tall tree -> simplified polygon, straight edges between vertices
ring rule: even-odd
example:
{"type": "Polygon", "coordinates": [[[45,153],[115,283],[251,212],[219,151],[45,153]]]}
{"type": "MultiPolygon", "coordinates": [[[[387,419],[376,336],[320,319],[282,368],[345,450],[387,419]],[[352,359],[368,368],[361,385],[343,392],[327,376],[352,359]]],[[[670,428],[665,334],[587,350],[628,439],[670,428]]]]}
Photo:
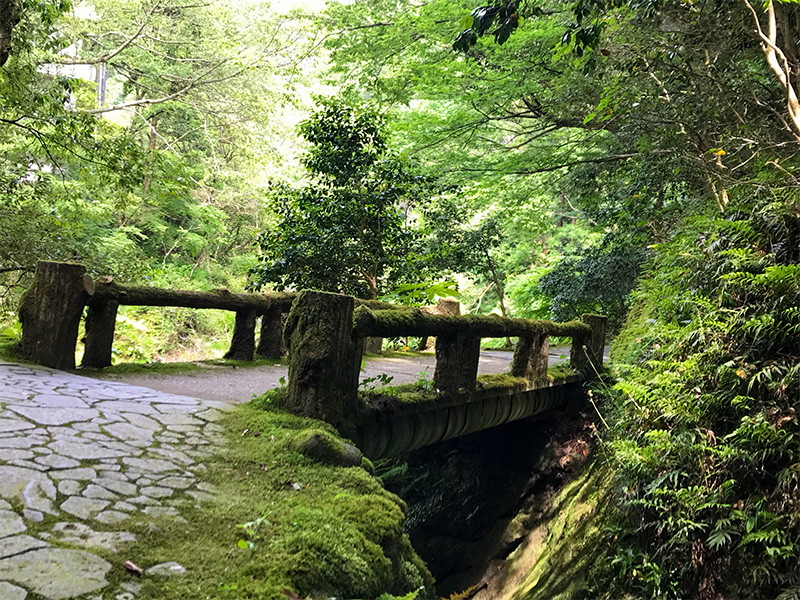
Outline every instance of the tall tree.
{"type": "Polygon", "coordinates": [[[275,226],[263,232],[258,238],[263,260],[252,272],[254,287],[271,284],[277,288],[311,288],[348,293],[361,297],[374,298],[392,282],[413,276],[418,241],[409,212],[432,191],[432,182],[388,149],[383,117],[371,108],[350,105],[338,100],[324,100],[317,111],[299,127],[300,135],[312,145],[301,161],[309,172],[310,184],[295,189],[286,184],[277,184],[271,188],[272,204],[279,220],[275,226]]]}

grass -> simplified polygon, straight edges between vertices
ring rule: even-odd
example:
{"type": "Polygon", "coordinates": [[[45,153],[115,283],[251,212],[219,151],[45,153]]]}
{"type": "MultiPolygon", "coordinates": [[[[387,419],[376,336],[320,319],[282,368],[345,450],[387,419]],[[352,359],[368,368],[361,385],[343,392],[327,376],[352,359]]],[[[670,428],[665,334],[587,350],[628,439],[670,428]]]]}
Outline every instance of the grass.
{"type": "Polygon", "coordinates": [[[103,374],[175,374],[192,371],[197,371],[212,367],[250,368],[268,365],[286,364],[284,359],[258,359],[251,361],[240,361],[224,359],[209,359],[200,361],[184,362],[158,362],[136,363],[119,363],[102,369],[103,374]]]}
{"type": "Polygon", "coordinates": [[[404,594],[422,587],[432,591],[432,579],[402,531],[405,503],[385,490],[378,480],[361,467],[338,467],[316,462],[301,453],[297,446],[307,429],[324,430],[335,435],[329,425],[273,410],[260,410],[254,405],[242,405],[226,416],[223,424],[228,432],[226,445],[216,458],[207,462],[207,479],[218,488],[214,497],[185,512],[187,523],[168,518],[157,523],[158,529],[146,529],[128,556],[141,567],[173,560],[187,567],[188,575],[164,580],[143,578],[139,599],[179,598],[183,600],[230,599],[286,600],[285,589],[305,597],[375,598],[384,593],[404,594]]]}

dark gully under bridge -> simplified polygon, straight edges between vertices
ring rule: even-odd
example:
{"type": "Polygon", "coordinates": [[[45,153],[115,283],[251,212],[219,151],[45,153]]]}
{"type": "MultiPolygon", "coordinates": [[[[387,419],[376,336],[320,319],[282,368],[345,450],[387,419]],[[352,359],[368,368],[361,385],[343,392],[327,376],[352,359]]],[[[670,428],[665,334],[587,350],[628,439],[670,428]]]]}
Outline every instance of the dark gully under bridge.
{"type": "Polygon", "coordinates": [[[411,450],[559,408],[579,394],[583,381],[602,370],[606,321],[601,315],[584,315],[581,321],[561,322],[505,318],[495,315],[458,315],[452,303],[448,310],[406,307],[313,290],[287,294],[234,294],[224,290],[197,292],[118,285],[108,278],[92,281],[81,264],[40,262],[35,279],[20,308],[20,319],[23,325],[22,354],[31,361],[61,369],[74,368],[79,323],[87,305],[84,366],[102,367],[111,364],[111,352],[117,308],[122,304],[224,309],[236,312],[236,323],[229,357],[249,361],[254,351],[267,356],[280,356],[281,340],[290,353],[286,408],[296,413],[324,420],[355,441],[365,456],[373,459],[398,455],[411,450]],[[377,393],[359,394],[359,376],[366,339],[402,337],[435,337],[436,366],[431,390],[387,389],[377,393]],[[509,374],[497,376],[476,377],[482,337],[518,337],[509,374]],[[570,373],[554,378],[547,375],[550,337],[571,338],[570,373]],[[261,317],[260,346],[255,346],[256,318],[261,317]]]}

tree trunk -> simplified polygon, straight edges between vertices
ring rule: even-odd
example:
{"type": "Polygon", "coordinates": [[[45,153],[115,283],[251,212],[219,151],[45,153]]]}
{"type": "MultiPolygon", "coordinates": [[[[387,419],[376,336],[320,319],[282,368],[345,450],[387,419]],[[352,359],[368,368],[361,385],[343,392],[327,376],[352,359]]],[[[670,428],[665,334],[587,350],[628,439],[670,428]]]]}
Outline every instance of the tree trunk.
{"type": "Polygon", "coordinates": [[[19,317],[23,327],[23,332],[20,351],[22,357],[38,364],[58,369],[74,369],[78,329],[84,308],[94,291],[92,280],[86,273],[84,266],[79,264],[55,262],[40,262],[37,266],[33,284],[24,296],[19,309],[19,317]]]}
{"type": "Polygon", "coordinates": [[[13,29],[18,23],[20,19],[20,9],[18,0],[5,0],[0,6],[0,67],[5,64],[12,51],[12,33],[13,29]]]}

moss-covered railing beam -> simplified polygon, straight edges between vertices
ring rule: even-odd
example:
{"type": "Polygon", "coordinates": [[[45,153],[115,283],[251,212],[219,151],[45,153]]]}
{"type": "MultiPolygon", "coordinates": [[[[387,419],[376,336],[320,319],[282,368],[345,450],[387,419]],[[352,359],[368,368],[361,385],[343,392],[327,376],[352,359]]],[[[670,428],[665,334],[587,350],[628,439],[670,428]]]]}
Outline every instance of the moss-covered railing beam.
{"type": "Polygon", "coordinates": [[[374,336],[378,337],[465,335],[475,337],[537,337],[541,335],[568,337],[589,337],[592,330],[589,324],[579,321],[560,323],[544,320],[532,320],[507,318],[496,315],[474,315],[452,316],[428,314],[418,309],[399,311],[371,310],[364,305],[354,311],[354,332],[361,337],[374,336]]]}
{"type": "Polygon", "coordinates": [[[254,294],[233,293],[225,289],[210,291],[174,290],[153,287],[121,285],[114,282],[104,283],[98,282],[90,304],[114,301],[121,305],[166,306],[205,309],[219,309],[233,311],[255,310],[258,314],[262,314],[279,305],[284,312],[288,312],[296,295],[292,293],[254,294]]]}
{"type": "Polygon", "coordinates": [[[110,365],[117,307],[121,305],[168,306],[203,309],[217,309],[235,311],[236,319],[230,348],[225,357],[230,359],[248,361],[253,359],[255,349],[255,327],[258,316],[262,315],[262,339],[257,351],[268,358],[280,358],[281,315],[288,313],[296,293],[240,294],[222,290],[209,291],[175,290],[153,287],[121,285],[114,282],[101,280],[95,283],[94,295],[87,301],[89,308],[86,321],[86,333],[83,366],[101,368],[110,365]]]}

